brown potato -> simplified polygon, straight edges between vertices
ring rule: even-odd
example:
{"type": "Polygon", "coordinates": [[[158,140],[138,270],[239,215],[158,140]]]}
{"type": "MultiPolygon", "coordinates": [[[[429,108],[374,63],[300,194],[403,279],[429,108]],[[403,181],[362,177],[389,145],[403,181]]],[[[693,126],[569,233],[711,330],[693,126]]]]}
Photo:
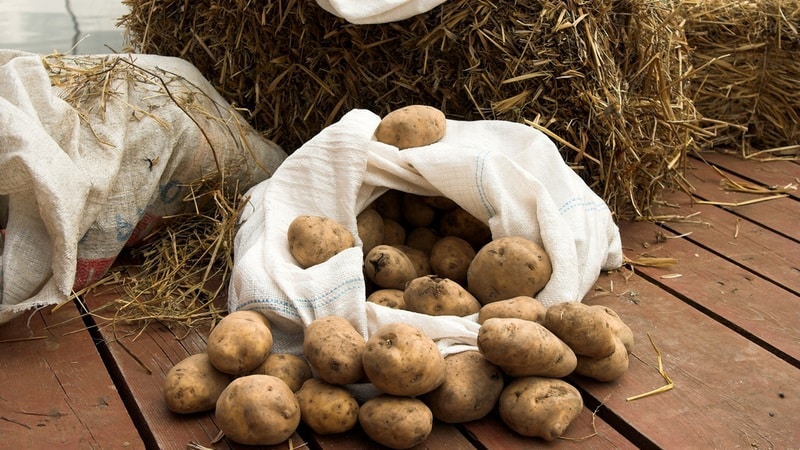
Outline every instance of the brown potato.
{"type": "Polygon", "coordinates": [[[295,395],[286,383],[276,377],[258,374],[243,376],[232,381],[221,394],[216,404],[215,415],[217,425],[227,438],[236,443],[250,445],[274,445],[284,442],[294,433],[300,422],[300,407],[295,395]]]}
{"type": "Polygon", "coordinates": [[[408,232],[406,238],[405,245],[420,250],[429,255],[434,244],[440,237],[433,229],[424,227],[417,227],[408,232]]]}
{"type": "Polygon", "coordinates": [[[383,242],[384,236],[384,224],[383,219],[378,211],[374,209],[367,209],[358,214],[357,218],[357,227],[358,235],[362,242],[362,250],[365,255],[373,248],[383,242]]]}
{"type": "Polygon", "coordinates": [[[407,282],[417,277],[417,271],[409,257],[402,251],[394,247],[387,245],[379,245],[374,248],[367,254],[364,265],[364,271],[367,278],[381,288],[404,289],[407,282]]]}
{"type": "Polygon", "coordinates": [[[583,402],[579,391],[574,387],[563,380],[537,377],[523,377],[511,381],[503,391],[498,402],[498,411],[503,422],[513,430],[524,436],[539,437],[549,441],[559,438],[580,413],[583,407],[583,402]]]}
{"type": "Polygon", "coordinates": [[[353,428],[358,421],[359,404],[345,387],[330,384],[313,378],[306,381],[296,393],[301,413],[301,421],[311,428],[317,434],[333,434],[346,432],[353,428]]]}
{"type": "Polygon", "coordinates": [[[546,313],[544,325],[568,345],[578,354],[595,358],[603,358],[614,352],[616,346],[615,337],[615,329],[609,324],[613,317],[602,308],[595,308],[581,302],[565,302],[550,306],[546,313]]]}
{"type": "Polygon", "coordinates": [[[220,371],[237,376],[249,373],[264,362],[272,350],[273,339],[266,317],[257,311],[246,311],[242,310],[233,312],[222,318],[209,334],[207,342],[206,352],[211,363],[220,371]]]}
{"type": "Polygon", "coordinates": [[[436,388],[444,381],[445,373],[444,359],[434,341],[415,327],[401,323],[393,323],[381,327],[369,337],[362,358],[363,366],[368,379],[378,389],[385,393],[400,396],[414,396],[423,394],[436,388]]]}
{"type": "Polygon", "coordinates": [[[375,200],[374,207],[381,215],[386,220],[391,220],[397,222],[402,221],[402,200],[404,193],[401,191],[393,189],[389,189],[375,200]]]}
{"type": "Polygon", "coordinates": [[[477,252],[468,269],[467,282],[468,289],[482,304],[486,304],[519,296],[527,296],[534,297],[548,282],[552,273],[552,268],[550,260],[547,254],[541,247],[531,240],[517,236],[510,236],[496,239],[487,244],[477,252]]]}
{"type": "Polygon", "coordinates": [[[577,354],[577,364],[575,373],[603,382],[609,382],[617,379],[623,375],[627,370],[629,366],[629,358],[627,349],[621,339],[615,337],[614,341],[616,345],[614,350],[610,355],[600,358],[594,358],[577,354]]]}
{"type": "Polygon", "coordinates": [[[479,312],[481,306],[477,299],[455,281],[430,275],[413,279],[406,286],[404,293],[404,301],[406,309],[411,311],[436,316],[446,315],[465,316],[479,312]]]}
{"type": "Polygon", "coordinates": [[[305,329],[303,345],[303,351],[310,366],[317,371],[319,378],[331,384],[342,385],[354,383],[365,377],[361,359],[366,345],[366,340],[353,326],[346,318],[335,316],[328,316],[315,319],[305,329]]]}
{"type": "Polygon", "coordinates": [[[492,240],[490,228],[485,224],[467,211],[460,207],[458,207],[442,214],[438,222],[439,233],[443,236],[454,236],[462,238],[471,244],[474,249],[479,249],[492,240]]]}
{"type": "Polygon", "coordinates": [[[425,197],[409,193],[404,193],[402,204],[402,210],[404,223],[411,227],[427,227],[433,224],[436,218],[437,210],[424,201],[425,197]]]}
{"type": "Polygon", "coordinates": [[[561,340],[539,323],[515,318],[492,318],[483,322],[479,330],[477,338],[477,346],[486,359],[500,367],[505,373],[513,377],[536,376],[559,378],[569,375],[575,368],[577,364],[577,358],[573,351],[561,340]]]}
{"type": "Polygon", "coordinates": [[[478,351],[468,350],[445,357],[446,370],[445,381],[437,388],[421,397],[431,410],[435,418],[446,423],[461,423],[481,419],[494,409],[504,386],[504,376],[500,369],[489,361],[478,351]]]}
{"type": "Polygon", "coordinates": [[[361,407],[358,414],[359,423],[366,434],[374,441],[380,444],[393,449],[407,449],[423,443],[431,433],[433,426],[433,417],[429,408],[419,399],[386,395],[381,395],[366,401],[361,407]]]}
{"type": "Polygon", "coordinates": [[[543,325],[547,309],[542,303],[532,297],[526,296],[519,296],[509,299],[496,301],[482,306],[478,318],[478,323],[482,323],[486,320],[493,317],[502,318],[517,318],[537,322],[543,325]]]}
{"type": "Polygon", "coordinates": [[[275,376],[283,380],[295,392],[301,387],[304,382],[313,376],[310,366],[305,360],[295,355],[283,353],[271,353],[262,364],[253,371],[252,374],[262,374],[275,376]]]}
{"type": "Polygon", "coordinates": [[[423,201],[427,204],[438,210],[450,210],[458,207],[458,204],[453,200],[447,197],[443,196],[428,196],[423,198],[423,201]]]}
{"type": "Polygon", "coordinates": [[[433,272],[441,277],[450,279],[462,285],[467,285],[467,271],[476,253],[471,244],[464,239],[454,236],[444,236],[433,245],[430,255],[430,267],[433,272]]]}
{"type": "Polygon", "coordinates": [[[384,217],[384,234],[382,243],[386,245],[403,245],[406,239],[406,230],[400,222],[390,219],[384,217]]]}
{"type": "Polygon", "coordinates": [[[405,309],[404,292],[403,290],[395,289],[380,289],[375,291],[367,297],[367,301],[391,308],[396,309],[405,309]]]}
{"type": "Polygon", "coordinates": [[[206,353],[199,353],[187,357],[170,368],[164,380],[163,391],[164,398],[168,409],[176,413],[187,414],[213,410],[220,394],[233,379],[234,376],[218,371],[210,362],[206,353]]]}
{"type": "Polygon", "coordinates": [[[591,305],[592,308],[599,309],[603,311],[606,315],[606,318],[614,333],[622,342],[628,353],[632,353],[635,342],[632,330],[630,328],[620,317],[614,310],[602,305],[591,305]]]}
{"type": "Polygon", "coordinates": [[[376,139],[380,142],[396,146],[399,150],[433,144],[444,136],[446,129],[446,119],[444,113],[435,107],[423,105],[410,105],[391,112],[382,118],[375,132],[376,139]]]}
{"type": "Polygon", "coordinates": [[[346,228],[335,220],[327,217],[307,215],[302,215],[295,218],[290,224],[287,231],[287,238],[291,254],[304,269],[324,262],[342,251],[355,245],[353,234],[346,228]]]}
{"type": "Polygon", "coordinates": [[[402,251],[412,262],[415,268],[417,277],[431,274],[430,257],[421,250],[416,249],[406,245],[392,245],[396,248],[402,251]]]}

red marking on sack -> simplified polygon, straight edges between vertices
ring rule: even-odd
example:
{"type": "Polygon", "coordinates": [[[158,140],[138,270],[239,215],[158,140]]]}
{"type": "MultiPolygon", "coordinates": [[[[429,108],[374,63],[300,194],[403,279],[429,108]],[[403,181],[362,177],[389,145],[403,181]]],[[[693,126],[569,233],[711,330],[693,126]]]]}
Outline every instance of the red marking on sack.
{"type": "Polygon", "coordinates": [[[141,244],[144,240],[147,237],[155,230],[165,223],[166,221],[163,217],[145,213],[139,221],[125,244],[126,247],[132,247],[141,244]]]}
{"type": "Polygon", "coordinates": [[[78,259],[76,267],[76,274],[73,286],[73,290],[77,291],[101,279],[114,262],[117,257],[112,257],[110,258],[88,259],[78,259]]]}

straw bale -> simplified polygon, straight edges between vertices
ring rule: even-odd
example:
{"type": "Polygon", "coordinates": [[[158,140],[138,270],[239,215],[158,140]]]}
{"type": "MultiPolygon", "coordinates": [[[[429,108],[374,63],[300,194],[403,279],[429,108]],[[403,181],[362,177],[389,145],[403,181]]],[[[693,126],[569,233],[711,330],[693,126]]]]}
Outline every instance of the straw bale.
{"type": "Polygon", "coordinates": [[[696,108],[705,118],[703,125],[709,136],[701,142],[704,147],[736,150],[746,156],[759,152],[772,151],[774,155],[800,155],[800,34],[800,0],[768,0],[746,1],[712,0],[686,0],[681,5],[681,14],[686,17],[685,31],[688,43],[693,49],[691,60],[694,67],[692,91],[696,108]]]}
{"type": "Polygon", "coordinates": [[[697,119],[691,99],[686,96],[688,57],[682,25],[671,1],[657,0],[608,1],[530,0],[503,2],[484,0],[450,0],[430,11],[400,22],[376,25],[352,25],[322,10],[314,1],[266,0],[261,2],[201,0],[190,2],[170,0],[125,0],[131,11],[120,19],[135,50],[182,57],[193,63],[231,103],[249,110],[252,126],[290,152],[353,108],[364,108],[381,115],[407,104],[425,104],[440,108],[451,120],[499,119],[527,123],[550,134],[566,159],[619,217],[644,216],[659,191],[680,181],[685,154],[696,143],[697,119]]]}

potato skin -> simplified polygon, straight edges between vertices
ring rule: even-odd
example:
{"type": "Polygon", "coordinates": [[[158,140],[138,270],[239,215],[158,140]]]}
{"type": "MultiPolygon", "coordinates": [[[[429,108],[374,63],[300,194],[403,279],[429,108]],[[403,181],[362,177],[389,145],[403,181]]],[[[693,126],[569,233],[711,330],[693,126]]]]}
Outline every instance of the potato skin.
{"type": "Polygon", "coordinates": [[[629,358],[627,349],[621,339],[614,337],[615,349],[610,355],[600,358],[594,358],[581,355],[577,355],[577,364],[575,373],[603,382],[608,382],[613,381],[621,377],[627,370],[629,366],[629,358]]]}
{"type": "Polygon", "coordinates": [[[425,227],[416,227],[409,231],[406,236],[405,245],[420,250],[429,255],[434,244],[440,237],[433,229],[425,227]]]}
{"type": "Polygon", "coordinates": [[[310,366],[317,371],[319,378],[331,384],[344,385],[357,382],[364,377],[364,372],[361,359],[366,345],[366,340],[353,326],[348,320],[337,316],[329,316],[316,319],[307,326],[304,334],[303,351],[310,366]]]}
{"type": "Polygon", "coordinates": [[[407,449],[415,446],[425,441],[432,431],[433,423],[433,416],[430,410],[421,400],[415,398],[394,396],[383,394],[368,400],[359,408],[358,419],[360,424],[365,433],[374,441],[392,449],[407,449]]]}
{"type": "Polygon", "coordinates": [[[482,306],[478,318],[478,323],[482,323],[486,320],[493,317],[502,318],[516,318],[533,321],[538,323],[543,324],[547,309],[542,303],[532,297],[526,296],[518,296],[509,299],[496,301],[482,306]]]}
{"type": "Polygon", "coordinates": [[[302,215],[295,218],[290,224],[287,231],[287,237],[290,252],[302,268],[306,268],[323,263],[340,252],[355,245],[355,240],[353,234],[341,224],[333,219],[324,216],[302,215]]]}
{"type": "Polygon", "coordinates": [[[484,223],[460,206],[443,213],[438,222],[439,233],[443,236],[455,236],[464,239],[472,245],[474,249],[479,249],[491,241],[492,237],[490,227],[484,223]]]}
{"type": "Polygon", "coordinates": [[[298,427],[300,420],[300,407],[295,395],[286,383],[276,377],[258,374],[243,376],[232,381],[222,393],[217,401],[215,412],[216,423],[227,438],[237,443],[251,445],[274,445],[286,441],[298,427]]]}
{"type": "Polygon", "coordinates": [[[388,218],[384,218],[384,234],[382,243],[386,245],[403,245],[406,239],[406,230],[400,222],[388,218]]]}
{"type": "Polygon", "coordinates": [[[417,277],[417,271],[413,263],[407,255],[400,250],[389,245],[382,244],[372,249],[366,256],[364,266],[364,270],[366,277],[377,285],[383,288],[400,289],[404,289],[407,282],[417,277]]]}
{"type": "Polygon", "coordinates": [[[210,362],[206,353],[198,353],[187,357],[170,368],[164,380],[163,391],[166,404],[169,410],[177,413],[188,414],[213,410],[221,393],[233,379],[233,376],[218,371],[210,362]]]}
{"type": "Polygon", "coordinates": [[[514,377],[537,376],[559,378],[569,375],[575,368],[577,364],[577,358],[573,351],[562,341],[543,326],[535,322],[512,318],[491,318],[482,323],[478,333],[477,342],[479,351],[491,362],[497,365],[507,374],[514,377]]]}
{"type": "Polygon", "coordinates": [[[436,316],[446,315],[465,316],[479,312],[481,306],[477,299],[459,284],[449,279],[431,275],[415,278],[406,285],[403,296],[406,309],[415,312],[436,316]]]}
{"type": "Polygon", "coordinates": [[[253,371],[252,374],[262,374],[275,376],[283,380],[295,392],[301,387],[304,382],[313,376],[310,366],[305,360],[295,355],[284,353],[271,353],[262,364],[253,371]]]}
{"type": "Polygon", "coordinates": [[[511,381],[503,391],[498,402],[498,411],[503,422],[513,430],[518,433],[525,436],[538,437],[551,441],[561,436],[583,408],[583,403],[579,391],[567,382],[557,379],[537,377],[522,377],[511,381]]]}
{"type": "Polygon", "coordinates": [[[445,381],[438,387],[432,391],[420,397],[430,408],[435,418],[446,423],[461,423],[481,419],[493,410],[504,387],[504,376],[500,369],[489,361],[478,351],[470,350],[445,356],[446,370],[445,381]]]}
{"type": "Polygon", "coordinates": [[[267,320],[262,314],[255,311],[235,311],[222,318],[209,334],[206,349],[210,362],[220,371],[237,376],[249,373],[263,363],[271,352],[273,339],[267,320]]]}
{"type": "Polygon", "coordinates": [[[374,332],[369,338],[362,356],[363,367],[368,379],[378,389],[388,394],[400,396],[415,396],[429,392],[437,387],[444,381],[445,373],[444,359],[434,341],[415,327],[404,323],[392,323],[383,326],[374,332]]]}
{"type": "Polygon", "coordinates": [[[404,291],[397,289],[379,289],[370,294],[367,298],[367,302],[371,302],[394,309],[405,309],[404,291]]]}
{"type": "Polygon", "coordinates": [[[566,302],[550,306],[546,313],[544,325],[571,347],[576,354],[597,358],[603,358],[615,351],[615,330],[611,325],[610,320],[611,316],[602,308],[595,308],[581,302],[566,302]]]}
{"type": "Polygon", "coordinates": [[[468,290],[474,294],[482,304],[486,304],[523,295],[533,297],[546,285],[552,275],[552,266],[548,255],[539,245],[528,239],[518,236],[508,236],[495,239],[484,246],[478,251],[468,270],[468,290]]]}
{"type": "Polygon", "coordinates": [[[444,136],[446,129],[446,119],[444,113],[435,107],[423,105],[410,105],[385,114],[375,131],[375,138],[380,142],[396,146],[399,150],[415,147],[419,147],[437,142],[444,136]]]}
{"type": "Polygon", "coordinates": [[[357,215],[357,229],[358,235],[362,242],[362,250],[365,255],[373,248],[383,242],[384,236],[384,223],[383,219],[378,211],[374,209],[366,209],[357,215]]]}
{"type": "Polygon", "coordinates": [[[433,245],[430,255],[430,267],[433,272],[443,278],[448,278],[462,285],[467,285],[467,271],[476,253],[471,244],[465,240],[456,236],[444,236],[433,245]]]}
{"type": "Polygon", "coordinates": [[[430,263],[430,256],[421,250],[405,245],[392,245],[396,248],[402,251],[411,261],[418,277],[428,275],[432,273],[430,263]]]}
{"type": "Polygon", "coordinates": [[[432,225],[435,221],[437,212],[435,208],[425,202],[425,197],[409,193],[405,193],[403,197],[402,206],[402,211],[404,223],[411,227],[426,227],[432,225]]]}
{"type": "Polygon", "coordinates": [[[333,385],[318,379],[312,378],[305,382],[296,393],[301,412],[301,421],[307,425],[315,432],[319,434],[332,434],[345,432],[353,428],[358,421],[358,413],[359,407],[358,403],[348,390],[341,386],[333,385]]]}

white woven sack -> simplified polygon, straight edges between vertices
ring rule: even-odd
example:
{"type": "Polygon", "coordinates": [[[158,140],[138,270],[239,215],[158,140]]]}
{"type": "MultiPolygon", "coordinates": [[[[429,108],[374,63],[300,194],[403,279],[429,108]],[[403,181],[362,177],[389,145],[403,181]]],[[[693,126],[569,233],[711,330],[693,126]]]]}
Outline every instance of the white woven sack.
{"type": "Polygon", "coordinates": [[[370,1],[356,0],[317,0],[318,5],[328,12],[344,19],[353,24],[379,24],[400,21],[428,11],[441,4],[447,0],[374,0],[370,1]]]}
{"type": "Polygon", "coordinates": [[[494,237],[514,235],[527,237],[544,246],[553,264],[553,277],[537,297],[545,305],[582,300],[602,271],[617,268],[622,264],[620,237],[607,206],[563,161],[555,146],[545,135],[525,125],[502,121],[447,121],[447,130],[443,140],[428,146],[402,150],[376,141],[373,135],[381,117],[364,110],[353,110],[290,155],[272,177],[251,189],[234,246],[234,265],[229,292],[229,310],[259,310],[272,321],[276,352],[302,353],[303,328],[318,317],[335,315],[347,318],[366,338],[383,324],[399,321],[415,325],[435,340],[444,355],[475,348],[478,328],[476,317],[432,316],[393,309],[366,302],[361,241],[322,264],[302,270],[288,251],[287,226],[298,215],[319,215],[334,218],[357,235],[356,216],[389,188],[421,195],[444,195],[454,200],[466,210],[489,225],[494,237]]]}
{"type": "Polygon", "coordinates": [[[193,205],[184,201],[189,185],[202,177],[218,178],[217,162],[226,173],[226,182],[240,183],[243,190],[266,178],[287,157],[284,151],[249,127],[190,63],[180,59],[150,55],[97,55],[63,56],[56,60],[28,53],[0,49],[0,230],[0,325],[27,310],[66,301],[71,289],[78,289],[100,278],[125,246],[138,242],[167,216],[185,212],[193,205]],[[73,73],[55,65],[71,68],[108,68],[104,79],[76,79],[78,89],[104,89],[105,96],[82,95],[75,109],[60,97],[68,94],[51,83],[51,73],[73,73]],[[117,76],[114,69],[137,68],[117,76]]]}

